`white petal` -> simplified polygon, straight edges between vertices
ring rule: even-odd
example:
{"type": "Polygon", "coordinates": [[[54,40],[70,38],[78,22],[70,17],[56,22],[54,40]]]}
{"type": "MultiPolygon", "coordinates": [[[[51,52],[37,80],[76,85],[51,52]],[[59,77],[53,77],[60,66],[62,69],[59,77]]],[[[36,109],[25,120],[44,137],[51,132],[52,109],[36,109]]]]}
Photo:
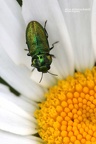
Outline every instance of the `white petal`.
{"type": "Polygon", "coordinates": [[[6,93],[4,92],[2,92],[2,86],[0,89],[0,129],[14,133],[24,135],[28,135],[33,133],[33,134],[37,132],[36,127],[37,127],[36,120],[34,118],[34,112],[29,114],[30,113],[22,109],[22,107],[19,107],[17,104],[17,102],[15,98],[17,96],[13,95],[14,96],[12,99],[12,95],[11,93],[6,91],[6,93]],[[14,98],[15,102],[12,102],[14,98]],[[11,97],[11,102],[10,100],[11,97]]]}
{"type": "Polygon", "coordinates": [[[33,116],[34,112],[38,107],[37,103],[36,103],[32,101],[27,100],[29,99],[25,99],[25,97],[20,95],[21,96],[17,96],[10,92],[7,86],[6,88],[5,86],[0,84],[0,95],[1,93],[0,97],[2,98],[2,94],[3,94],[3,98],[15,104],[24,110],[28,113],[33,116]]]}
{"type": "Polygon", "coordinates": [[[24,135],[28,135],[33,134],[37,132],[36,127],[36,125],[32,122],[31,122],[23,117],[19,116],[18,115],[7,110],[3,108],[0,108],[0,129],[6,131],[17,134],[24,135]]]}
{"type": "Polygon", "coordinates": [[[8,133],[1,131],[0,132],[0,142],[3,144],[42,144],[42,141],[38,138],[34,138],[33,136],[29,137],[21,136],[8,133]]]}
{"type": "Polygon", "coordinates": [[[13,63],[4,50],[4,49],[1,48],[0,51],[0,74],[2,78],[18,91],[22,94],[30,99],[34,100],[35,101],[40,101],[45,98],[43,96],[44,94],[44,89],[39,86],[30,79],[30,74],[28,69],[24,67],[18,66],[18,67],[13,63]]]}
{"type": "Polygon", "coordinates": [[[59,0],[59,3],[63,13],[68,30],[68,32],[69,32],[72,44],[75,56],[75,63],[77,70],[84,70],[86,68],[91,68],[94,64],[94,54],[92,48],[91,31],[91,16],[92,6],[93,0],[71,0],[65,1],[67,0],[59,0]]]}
{"type": "MultiPolygon", "coordinates": [[[[33,114],[29,114],[20,107],[18,106],[14,103],[9,100],[5,99],[4,97],[8,95],[6,94],[5,94],[1,92],[0,93],[0,106],[7,110],[12,112],[13,113],[20,115],[20,116],[25,118],[33,122],[35,122],[35,119],[31,116],[33,116],[33,114]]],[[[9,96],[10,96],[10,95],[9,94],[9,96]]]]}
{"type": "MultiPolygon", "coordinates": [[[[53,63],[52,67],[55,67],[56,69],[56,73],[51,67],[51,72],[54,73],[55,73],[58,75],[58,79],[60,76],[61,78],[66,76],[70,74],[73,74],[74,68],[74,60],[73,53],[71,45],[70,40],[67,29],[65,23],[64,18],[60,9],[60,8],[59,4],[57,0],[48,0],[47,2],[44,0],[35,0],[37,1],[31,0],[24,0],[23,3],[22,11],[24,18],[26,22],[26,25],[29,21],[34,20],[36,20],[40,22],[43,26],[45,21],[45,20],[49,20],[48,21],[46,28],[48,32],[49,36],[49,41],[51,44],[57,41],[59,41],[59,43],[55,45],[55,48],[50,52],[56,56],[56,58],[53,63]]],[[[46,84],[48,82],[47,80],[46,84]]]]}
{"type": "Polygon", "coordinates": [[[96,0],[93,1],[92,14],[92,24],[91,22],[92,26],[92,41],[93,47],[95,54],[94,52],[95,56],[95,61],[96,59],[96,0]]]}
{"type": "Polygon", "coordinates": [[[26,64],[30,61],[29,60],[26,55],[26,51],[25,53],[24,48],[26,48],[25,31],[25,26],[23,18],[21,12],[21,8],[17,2],[12,0],[7,1],[5,0],[1,0],[0,3],[1,3],[0,8],[0,33],[3,33],[0,36],[0,43],[6,51],[13,61],[17,64],[23,64],[21,63],[28,65],[26,64]]]}

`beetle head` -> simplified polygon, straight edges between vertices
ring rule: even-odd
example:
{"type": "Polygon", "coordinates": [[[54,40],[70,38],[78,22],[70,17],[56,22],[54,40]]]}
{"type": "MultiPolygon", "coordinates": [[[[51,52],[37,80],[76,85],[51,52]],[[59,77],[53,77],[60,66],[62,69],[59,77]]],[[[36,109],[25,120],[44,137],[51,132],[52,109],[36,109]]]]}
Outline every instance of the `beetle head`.
{"type": "Polygon", "coordinates": [[[50,66],[52,62],[52,56],[49,54],[41,54],[34,56],[32,59],[32,65],[33,67],[34,65],[35,69],[36,67],[39,72],[47,73],[50,68],[50,66]]]}

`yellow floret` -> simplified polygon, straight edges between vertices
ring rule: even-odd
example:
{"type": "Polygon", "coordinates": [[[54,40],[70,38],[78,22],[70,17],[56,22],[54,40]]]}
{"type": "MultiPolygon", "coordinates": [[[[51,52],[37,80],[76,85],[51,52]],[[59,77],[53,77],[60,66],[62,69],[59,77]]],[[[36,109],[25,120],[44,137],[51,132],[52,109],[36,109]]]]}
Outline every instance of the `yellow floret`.
{"type": "Polygon", "coordinates": [[[65,144],[70,142],[70,141],[69,137],[64,137],[62,142],[66,143],[65,144]]]}
{"type": "Polygon", "coordinates": [[[58,84],[50,88],[49,93],[45,94],[46,100],[38,105],[40,109],[36,110],[35,115],[36,120],[37,118],[38,126],[38,133],[43,140],[45,144],[96,144],[96,67],[95,67],[91,70],[87,69],[84,73],[76,72],[73,77],[71,76],[68,77],[64,80],[62,80],[58,81],[58,84]]]}

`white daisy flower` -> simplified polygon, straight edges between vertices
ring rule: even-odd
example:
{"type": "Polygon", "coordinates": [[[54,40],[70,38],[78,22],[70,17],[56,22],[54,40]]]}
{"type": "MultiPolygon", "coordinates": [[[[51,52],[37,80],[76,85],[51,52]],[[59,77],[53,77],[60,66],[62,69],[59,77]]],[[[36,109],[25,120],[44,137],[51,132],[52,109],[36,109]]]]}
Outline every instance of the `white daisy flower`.
{"type": "Polygon", "coordinates": [[[30,0],[23,0],[23,4],[21,8],[16,1],[10,0],[1,0],[0,11],[0,75],[3,79],[20,93],[20,97],[17,97],[8,90],[4,85],[0,85],[0,142],[5,143],[7,142],[11,144],[16,143],[16,144],[23,143],[32,144],[30,143],[64,144],[62,143],[70,144],[74,143],[75,144],[96,143],[96,87],[96,67],[94,67],[95,63],[96,51],[96,44],[95,40],[96,34],[96,4],[95,0],[68,0],[70,1],[62,0],[55,0],[51,1],[37,0],[36,1],[30,0]],[[59,75],[56,77],[47,73],[45,73],[40,84],[39,81],[42,74],[35,69],[32,73],[31,61],[31,57],[27,57],[27,52],[23,49],[28,49],[26,43],[25,33],[27,25],[31,21],[37,21],[43,26],[47,19],[46,29],[48,33],[48,37],[50,48],[54,42],[59,41],[54,47],[50,53],[57,57],[52,59],[52,63],[49,72],[59,75]]]}

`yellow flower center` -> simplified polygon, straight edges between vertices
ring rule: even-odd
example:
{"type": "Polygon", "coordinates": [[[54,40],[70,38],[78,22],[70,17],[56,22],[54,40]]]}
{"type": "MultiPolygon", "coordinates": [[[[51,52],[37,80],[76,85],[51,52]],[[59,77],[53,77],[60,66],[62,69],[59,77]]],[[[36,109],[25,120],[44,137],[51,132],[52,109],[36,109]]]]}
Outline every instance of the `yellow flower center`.
{"type": "Polygon", "coordinates": [[[37,120],[38,124],[38,132],[40,136],[44,141],[47,144],[96,144],[96,67],[95,67],[91,70],[87,69],[84,73],[76,72],[73,77],[71,76],[68,77],[64,80],[59,80],[58,85],[51,87],[49,91],[45,96],[46,96],[46,101],[43,102],[39,104],[40,109],[35,111],[35,116],[37,120]]]}

